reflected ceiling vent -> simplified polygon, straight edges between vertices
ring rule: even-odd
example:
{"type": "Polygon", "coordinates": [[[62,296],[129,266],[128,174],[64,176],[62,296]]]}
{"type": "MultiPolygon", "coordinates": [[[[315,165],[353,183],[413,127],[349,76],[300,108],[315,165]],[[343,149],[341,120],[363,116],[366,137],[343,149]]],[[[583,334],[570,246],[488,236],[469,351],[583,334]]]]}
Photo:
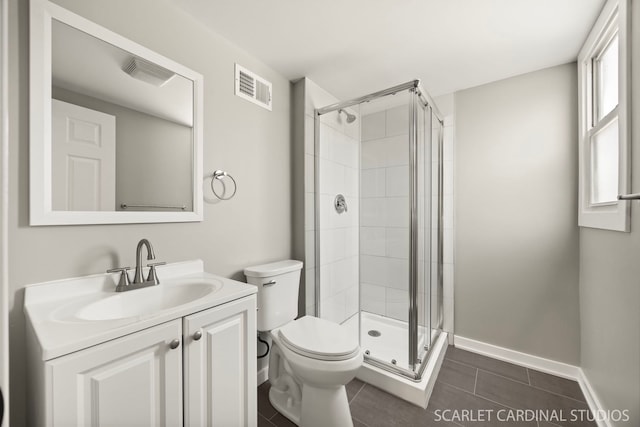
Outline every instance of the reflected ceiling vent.
{"type": "Polygon", "coordinates": [[[240,97],[250,101],[258,105],[271,111],[272,109],[272,83],[258,76],[250,71],[235,63],[235,94],[240,97]]]}
{"type": "Polygon", "coordinates": [[[175,76],[175,73],[155,64],[137,57],[133,57],[122,70],[134,78],[159,87],[163,86],[175,76]]]}

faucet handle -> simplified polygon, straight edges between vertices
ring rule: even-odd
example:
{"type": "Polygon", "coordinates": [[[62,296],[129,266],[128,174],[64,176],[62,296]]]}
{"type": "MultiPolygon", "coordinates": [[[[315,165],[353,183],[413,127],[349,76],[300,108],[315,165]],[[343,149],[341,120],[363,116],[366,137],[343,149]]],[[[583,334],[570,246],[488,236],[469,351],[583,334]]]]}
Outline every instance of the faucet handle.
{"type": "Polygon", "coordinates": [[[105,272],[110,273],[114,273],[121,272],[118,284],[116,287],[116,292],[125,291],[130,284],[129,276],[127,272],[132,267],[121,267],[117,268],[110,269],[105,272]]]}
{"type": "Polygon", "coordinates": [[[155,262],[157,263],[153,263],[147,264],[147,267],[150,267],[148,275],[146,281],[149,282],[153,281],[156,285],[160,283],[156,273],[156,266],[163,265],[167,264],[165,263],[167,262],[155,262]]]}

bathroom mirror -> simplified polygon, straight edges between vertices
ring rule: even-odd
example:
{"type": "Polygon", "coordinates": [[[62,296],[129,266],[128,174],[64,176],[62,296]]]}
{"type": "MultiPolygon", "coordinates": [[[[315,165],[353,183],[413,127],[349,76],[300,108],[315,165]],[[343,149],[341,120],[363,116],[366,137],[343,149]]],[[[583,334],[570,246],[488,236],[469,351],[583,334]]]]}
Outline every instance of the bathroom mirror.
{"type": "Polygon", "coordinates": [[[31,0],[30,33],[30,225],[182,222],[202,220],[202,76],[182,65],[46,0],[31,0]]]}

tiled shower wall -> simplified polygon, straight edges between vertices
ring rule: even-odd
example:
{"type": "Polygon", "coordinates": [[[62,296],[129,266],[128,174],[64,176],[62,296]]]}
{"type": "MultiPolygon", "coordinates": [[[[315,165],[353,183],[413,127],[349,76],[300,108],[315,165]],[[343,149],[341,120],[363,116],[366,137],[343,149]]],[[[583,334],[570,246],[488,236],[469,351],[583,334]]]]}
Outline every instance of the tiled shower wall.
{"type": "Polygon", "coordinates": [[[404,321],[408,320],[409,244],[409,140],[408,106],[401,106],[363,116],[362,120],[361,205],[360,239],[361,251],[360,264],[361,274],[362,310],[404,321]]]}
{"type": "MultiPolygon", "coordinates": [[[[304,137],[305,153],[304,176],[305,200],[304,205],[305,243],[305,300],[306,314],[341,322],[358,311],[359,306],[358,251],[358,214],[359,210],[358,193],[359,167],[359,119],[351,124],[346,123],[345,117],[334,112],[322,116],[319,132],[320,138],[318,157],[320,179],[317,186],[320,200],[319,211],[319,266],[316,265],[315,180],[315,133],[314,110],[339,101],[307,78],[295,85],[303,90],[304,106],[304,137]],[[348,208],[346,213],[338,214],[333,207],[333,200],[337,194],[344,194],[348,208]],[[315,313],[316,268],[320,268],[321,313],[315,313]]],[[[353,114],[358,112],[350,109],[353,114]]]]}
{"type": "Polygon", "coordinates": [[[359,238],[358,220],[359,214],[358,186],[359,176],[359,124],[355,122],[350,124],[346,122],[344,115],[333,112],[322,116],[320,121],[319,174],[318,191],[320,195],[319,224],[320,230],[320,273],[321,317],[340,323],[359,311],[359,238]],[[338,213],[334,206],[334,199],[339,194],[345,196],[347,207],[346,212],[338,213]]]}

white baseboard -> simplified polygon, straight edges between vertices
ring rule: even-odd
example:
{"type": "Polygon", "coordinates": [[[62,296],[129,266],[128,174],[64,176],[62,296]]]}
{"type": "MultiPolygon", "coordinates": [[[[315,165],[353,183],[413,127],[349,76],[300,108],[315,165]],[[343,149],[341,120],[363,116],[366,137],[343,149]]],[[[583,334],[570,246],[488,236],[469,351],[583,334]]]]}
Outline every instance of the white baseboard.
{"type": "Polygon", "coordinates": [[[538,370],[553,375],[578,381],[580,374],[580,368],[576,366],[528,354],[463,337],[456,335],[454,339],[455,346],[462,349],[526,367],[538,370]]]}
{"type": "MultiPolygon", "coordinates": [[[[456,335],[454,338],[454,345],[459,348],[465,350],[522,366],[560,377],[575,380],[579,385],[585,397],[587,403],[592,412],[597,413],[604,409],[601,403],[583,371],[580,367],[505,348],[456,335]]],[[[607,421],[596,420],[599,427],[611,427],[611,424],[607,421]]]]}
{"type": "MultiPolygon", "coordinates": [[[[589,407],[592,411],[604,410],[604,407],[599,399],[592,386],[588,380],[583,370],[579,368],[579,377],[577,380],[584,395],[586,400],[589,407]]],[[[598,427],[612,427],[611,423],[607,420],[596,420],[598,427]]]]}

